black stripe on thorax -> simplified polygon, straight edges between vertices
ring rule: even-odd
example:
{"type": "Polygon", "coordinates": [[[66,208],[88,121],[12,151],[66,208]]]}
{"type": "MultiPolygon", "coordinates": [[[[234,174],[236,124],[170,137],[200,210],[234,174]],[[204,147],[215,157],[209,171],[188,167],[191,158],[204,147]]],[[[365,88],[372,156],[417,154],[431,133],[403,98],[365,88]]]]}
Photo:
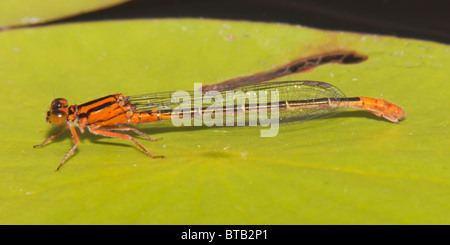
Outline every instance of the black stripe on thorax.
{"type": "Polygon", "coordinates": [[[99,111],[104,109],[116,103],[116,101],[111,101],[104,103],[98,106],[92,108],[87,111],[87,112],[81,113],[77,116],[80,118],[88,117],[91,113],[95,111],[99,111]]]}
{"type": "Polygon", "coordinates": [[[79,105],[79,107],[88,106],[92,104],[94,104],[98,102],[106,99],[112,97],[115,99],[116,99],[116,95],[110,95],[97,99],[87,102],[81,105],[79,105]]]}

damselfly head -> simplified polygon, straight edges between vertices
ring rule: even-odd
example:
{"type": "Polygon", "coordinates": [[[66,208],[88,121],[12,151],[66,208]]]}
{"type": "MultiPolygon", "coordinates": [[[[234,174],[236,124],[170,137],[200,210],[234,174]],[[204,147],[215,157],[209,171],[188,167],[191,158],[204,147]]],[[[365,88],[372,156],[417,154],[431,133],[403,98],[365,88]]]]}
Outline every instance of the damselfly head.
{"type": "Polygon", "coordinates": [[[60,125],[66,122],[67,122],[68,114],[68,104],[67,100],[60,98],[53,100],[51,104],[50,109],[47,113],[47,116],[46,121],[55,125],[60,125]]]}

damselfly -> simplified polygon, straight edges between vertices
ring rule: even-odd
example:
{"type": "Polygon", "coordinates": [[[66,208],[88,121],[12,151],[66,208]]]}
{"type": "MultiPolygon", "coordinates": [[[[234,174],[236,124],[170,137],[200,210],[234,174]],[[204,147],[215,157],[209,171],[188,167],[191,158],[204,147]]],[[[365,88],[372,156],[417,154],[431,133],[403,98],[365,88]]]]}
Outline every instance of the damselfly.
{"type": "MultiPolygon", "coordinates": [[[[176,92],[162,92],[133,96],[126,96],[120,93],[106,96],[80,105],[69,105],[66,99],[59,98],[52,101],[46,120],[55,125],[62,125],[61,130],[48,138],[38,146],[43,146],[69,128],[75,143],[68,153],[63,158],[56,170],[60,168],[74,152],[80,142],[75,127],[77,126],[82,134],[86,127],[90,133],[103,136],[131,140],[149,156],[153,158],[160,158],[164,156],[154,156],[135,139],[128,135],[115,131],[131,131],[152,141],[158,140],[134,128],[122,124],[137,124],[154,122],[173,118],[175,109],[180,106],[181,101],[176,99],[176,92]]],[[[363,97],[355,97],[347,98],[341,90],[329,83],[314,81],[289,81],[285,82],[265,82],[241,86],[228,91],[216,92],[226,97],[229,91],[241,91],[243,95],[252,92],[266,92],[270,95],[274,91],[278,92],[277,108],[281,121],[306,120],[327,116],[337,113],[347,108],[363,109],[387,120],[396,123],[404,117],[405,113],[402,108],[385,100],[363,97]]],[[[211,109],[217,114],[230,114],[248,113],[249,111],[265,109],[269,111],[273,109],[272,103],[263,104],[246,102],[242,104],[236,104],[221,109],[213,107],[209,104],[204,105],[200,108],[184,108],[182,116],[194,117],[208,113],[211,109]]],[[[192,91],[186,93],[193,96],[196,92],[192,91]]],[[[271,102],[270,97],[266,101],[271,102]]]]}

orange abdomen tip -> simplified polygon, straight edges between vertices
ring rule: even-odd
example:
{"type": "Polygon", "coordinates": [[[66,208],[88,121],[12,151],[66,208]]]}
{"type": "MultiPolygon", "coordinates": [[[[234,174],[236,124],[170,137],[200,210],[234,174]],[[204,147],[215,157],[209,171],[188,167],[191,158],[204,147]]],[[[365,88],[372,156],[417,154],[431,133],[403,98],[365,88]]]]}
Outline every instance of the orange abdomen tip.
{"type": "Polygon", "coordinates": [[[360,97],[362,104],[362,108],[376,115],[384,118],[392,122],[397,123],[401,120],[403,119],[406,114],[402,107],[400,107],[395,104],[382,99],[378,99],[365,97],[360,97]]]}

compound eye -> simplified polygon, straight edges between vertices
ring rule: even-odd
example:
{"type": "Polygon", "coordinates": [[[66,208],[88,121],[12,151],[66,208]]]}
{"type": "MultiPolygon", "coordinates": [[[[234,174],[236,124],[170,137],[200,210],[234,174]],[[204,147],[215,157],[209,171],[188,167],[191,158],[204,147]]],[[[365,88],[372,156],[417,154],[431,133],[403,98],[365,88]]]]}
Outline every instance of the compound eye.
{"type": "Polygon", "coordinates": [[[66,122],[67,120],[67,114],[65,112],[61,111],[55,111],[51,113],[48,120],[49,122],[55,125],[60,125],[66,122]]]}

